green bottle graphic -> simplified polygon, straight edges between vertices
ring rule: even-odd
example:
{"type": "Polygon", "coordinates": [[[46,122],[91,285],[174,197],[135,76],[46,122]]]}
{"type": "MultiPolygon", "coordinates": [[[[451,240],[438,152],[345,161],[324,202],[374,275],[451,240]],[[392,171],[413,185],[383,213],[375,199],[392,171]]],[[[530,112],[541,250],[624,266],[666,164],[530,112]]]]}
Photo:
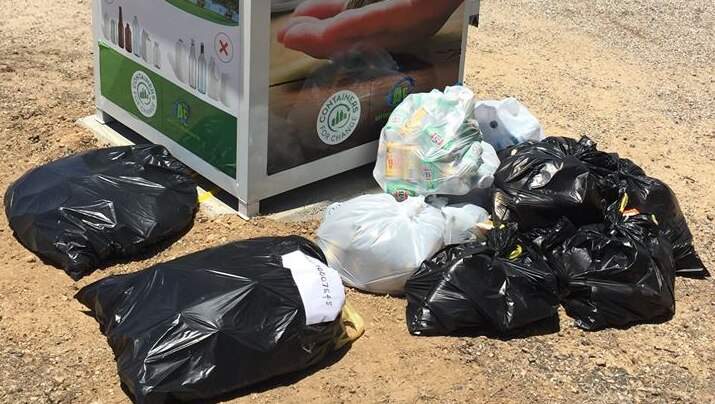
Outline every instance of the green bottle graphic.
{"type": "Polygon", "coordinates": [[[149,97],[148,93],[146,89],[147,88],[141,88],[140,92],[139,93],[139,98],[142,100],[147,100],[149,97]]]}
{"type": "Polygon", "coordinates": [[[348,115],[347,112],[341,109],[341,110],[337,111],[337,112],[331,123],[332,128],[333,127],[338,127],[343,125],[340,124],[342,124],[348,119],[348,115]]]}

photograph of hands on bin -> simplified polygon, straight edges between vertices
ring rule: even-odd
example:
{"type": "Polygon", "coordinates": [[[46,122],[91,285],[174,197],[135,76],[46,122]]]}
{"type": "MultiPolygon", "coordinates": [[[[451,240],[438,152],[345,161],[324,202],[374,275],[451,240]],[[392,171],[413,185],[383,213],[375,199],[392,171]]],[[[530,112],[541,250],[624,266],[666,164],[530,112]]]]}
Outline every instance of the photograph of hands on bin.
{"type": "Polygon", "coordinates": [[[427,0],[327,0],[277,1],[272,1],[269,140],[268,174],[272,175],[376,140],[391,112],[410,93],[422,92],[457,84],[460,72],[465,11],[464,0],[431,1],[427,0]]]}

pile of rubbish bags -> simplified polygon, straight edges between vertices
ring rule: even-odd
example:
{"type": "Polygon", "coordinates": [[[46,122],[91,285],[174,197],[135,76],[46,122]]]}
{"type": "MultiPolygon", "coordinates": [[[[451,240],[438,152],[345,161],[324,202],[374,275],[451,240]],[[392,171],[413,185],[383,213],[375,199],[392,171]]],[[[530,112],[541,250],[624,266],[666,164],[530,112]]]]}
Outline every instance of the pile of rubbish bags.
{"type": "Polygon", "coordinates": [[[666,320],[675,313],[674,276],[709,277],[693,245],[693,238],[673,191],[664,183],[651,177],[631,161],[598,149],[590,138],[545,137],[538,120],[515,100],[476,102],[468,90],[448,87],[444,93],[417,94],[405,100],[383,131],[374,176],[391,198],[384,195],[364,196],[328,208],[318,233],[318,244],[346,284],[365,291],[407,296],[407,327],[413,335],[447,335],[466,332],[506,333],[556,316],[561,305],[582,329],[593,330],[666,320]],[[430,154],[447,167],[460,166],[474,144],[481,150],[497,150],[499,162],[494,171],[486,160],[472,172],[450,170],[441,183],[461,186],[429,187],[418,181],[430,154]],[[480,209],[476,195],[487,196],[488,213],[445,205],[456,194],[460,201],[475,199],[470,208],[480,209]],[[443,237],[448,209],[458,217],[459,237],[443,237]],[[393,157],[395,145],[408,148],[420,157],[405,167],[405,159],[393,157]]]}
{"type": "Polygon", "coordinates": [[[674,193],[665,183],[647,176],[643,170],[630,160],[620,158],[616,155],[598,151],[594,142],[585,137],[577,141],[569,138],[553,137],[540,142],[526,142],[516,146],[508,152],[495,176],[491,210],[495,224],[516,222],[525,230],[552,225],[563,216],[578,225],[600,222],[605,208],[623,194],[627,194],[632,208],[640,212],[654,214],[667,239],[672,243],[677,272],[681,274],[703,275],[706,271],[694,248],[692,235],[674,193]]]}
{"type": "MultiPolygon", "coordinates": [[[[297,236],[239,241],[179,258],[130,274],[106,277],[81,289],[75,296],[93,314],[115,355],[121,383],[137,403],[210,400],[280,375],[308,369],[357,340],[364,332],[364,321],[347,302],[340,274],[328,267],[323,252],[313,243],[297,236]]],[[[30,171],[10,186],[5,197],[6,213],[17,240],[46,261],[63,269],[76,280],[117,259],[139,259],[142,252],[183,235],[191,227],[198,204],[196,185],[190,170],[160,146],[139,145],[95,150],[71,156],[30,171]]]]}
{"type": "MultiPolygon", "coordinates": [[[[590,138],[545,137],[539,121],[517,100],[477,101],[470,89],[449,86],[445,91],[410,95],[393,113],[381,135],[374,177],[386,193],[363,196],[328,207],[314,242],[295,236],[244,240],[205,250],[133,273],[108,277],[81,288],[76,297],[96,319],[115,355],[121,382],[137,403],[212,400],[279,375],[308,369],[360,338],[364,330],[364,322],[346,301],[344,284],[367,292],[407,296],[407,330],[414,335],[506,334],[557,318],[561,306],[581,329],[592,330],[667,320],[675,313],[675,276],[705,277],[710,275],[693,247],[693,237],[673,191],[631,161],[598,149],[590,138]]],[[[6,190],[6,215],[18,241],[47,262],[62,268],[76,280],[117,259],[135,259],[145,250],[181,236],[192,225],[197,206],[196,186],[191,171],[160,146],[135,146],[95,150],[62,159],[28,172],[6,190]]]]}
{"type": "Polygon", "coordinates": [[[591,330],[666,319],[675,313],[674,279],[675,270],[670,243],[660,230],[654,217],[649,214],[629,213],[623,209],[624,203],[618,202],[608,208],[603,222],[578,228],[565,217],[551,229],[521,233],[517,224],[513,223],[489,231],[487,242],[450,246],[424,263],[406,285],[408,303],[407,314],[408,330],[415,335],[445,335],[473,330],[495,333],[505,333],[557,315],[559,302],[580,328],[591,330]]]}

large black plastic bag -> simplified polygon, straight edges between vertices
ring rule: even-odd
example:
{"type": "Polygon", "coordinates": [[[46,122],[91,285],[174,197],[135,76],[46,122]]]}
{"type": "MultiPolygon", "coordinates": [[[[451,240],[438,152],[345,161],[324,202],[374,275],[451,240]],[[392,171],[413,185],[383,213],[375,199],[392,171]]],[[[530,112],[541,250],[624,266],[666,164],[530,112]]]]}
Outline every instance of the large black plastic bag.
{"type": "Polygon", "coordinates": [[[676,270],[676,274],[681,275],[699,277],[710,276],[693,245],[693,237],[675,195],[668,185],[657,179],[647,176],[643,170],[628,159],[619,159],[619,175],[621,192],[627,193],[630,198],[630,206],[642,212],[654,213],[661,229],[672,244],[676,270]]]}
{"type": "Polygon", "coordinates": [[[602,222],[602,211],[624,192],[630,194],[632,207],[640,211],[654,213],[662,229],[673,245],[677,275],[701,277],[709,275],[693,246],[693,238],[675,195],[664,182],[648,176],[642,169],[629,160],[597,150],[595,144],[585,136],[579,142],[572,139],[553,137],[540,142],[526,142],[504,151],[500,155],[502,165],[495,175],[492,215],[497,224],[515,220],[523,230],[551,226],[563,215],[578,225],[602,222]]]}
{"type": "Polygon", "coordinates": [[[323,266],[325,259],[318,247],[304,238],[295,237],[267,238],[237,242],[190,255],[131,274],[110,277],[87,286],[78,292],[76,298],[92,311],[116,356],[120,378],[138,403],[158,403],[212,398],[275,376],[307,368],[316,363],[333,351],[335,338],[341,334],[340,315],[324,322],[310,325],[301,293],[291,270],[284,267],[287,254],[301,252],[315,262],[308,270],[315,271],[316,279],[327,276],[325,290],[304,298],[340,313],[344,300],[344,291],[338,273],[323,266]]]}
{"type": "Polygon", "coordinates": [[[188,168],[174,158],[161,146],[144,145],[93,150],[58,160],[30,171],[10,186],[5,195],[5,207],[10,226],[21,243],[44,259],[64,269],[73,279],[77,280],[93,271],[109,259],[130,257],[158,242],[178,236],[192,224],[197,204],[196,185],[188,168]]]}
{"type": "Polygon", "coordinates": [[[472,243],[447,247],[430,259],[424,262],[420,269],[407,281],[406,290],[408,302],[407,313],[408,330],[414,335],[447,335],[472,329],[484,329],[504,333],[556,315],[559,303],[557,293],[557,279],[541,255],[520,240],[516,226],[510,225],[504,228],[492,230],[487,237],[487,243],[472,243]]]}
{"type": "Polygon", "coordinates": [[[601,222],[604,209],[609,205],[609,199],[617,199],[617,190],[604,179],[610,173],[617,171],[617,162],[614,157],[596,149],[596,144],[586,137],[578,141],[562,137],[551,137],[539,142],[529,141],[508,149],[501,154],[502,163],[495,175],[492,215],[496,224],[511,222],[517,222],[523,230],[551,226],[563,216],[567,217],[577,225],[601,222]]]}
{"type": "Polygon", "coordinates": [[[617,203],[609,207],[605,223],[584,226],[576,230],[568,226],[557,226],[554,231],[574,234],[549,235],[542,244],[550,263],[561,276],[566,276],[566,290],[562,291],[562,303],[568,315],[576,320],[578,326],[590,331],[609,327],[623,327],[638,322],[652,322],[671,317],[675,311],[674,283],[675,271],[671,244],[660,230],[653,214],[624,214],[625,202],[617,203]],[[562,244],[550,245],[548,238],[557,242],[565,240],[562,244]]]}

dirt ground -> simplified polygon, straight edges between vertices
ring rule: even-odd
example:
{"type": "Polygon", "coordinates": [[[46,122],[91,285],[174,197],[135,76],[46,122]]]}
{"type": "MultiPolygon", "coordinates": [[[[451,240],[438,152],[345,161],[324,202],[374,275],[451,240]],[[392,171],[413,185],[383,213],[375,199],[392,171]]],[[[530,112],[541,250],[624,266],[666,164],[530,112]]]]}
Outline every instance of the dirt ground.
{"type": "MultiPolygon", "coordinates": [[[[466,82],[483,98],[518,97],[540,118],[548,134],[576,136],[587,134],[597,140],[602,149],[616,151],[640,163],[650,174],[668,182],[678,195],[706,264],[715,269],[715,208],[713,154],[715,147],[715,74],[712,57],[715,52],[715,6],[708,0],[578,0],[569,2],[493,0],[483,2],[481,27],[470,32],[466,82]]],[[[604,402],[715,402],[715,293],[713,280],[677,279],[677,315],[667,323],[591,333],[578,330],[562,312],[559,333],[504,340],[484,338],[417,338],[408,336],[404,320],[405,300],[350,292],[349,297],[367,320],[368,332],[343,357],[324,368],[285,378],[241,393],[241,400],[260,402],[604,402]]],[[[93,318],[87,317],[73,297],[78,288],[111,274],[125,273],[227,241],[265,235],[303,234],[312,238],[318,222],[280,224],[263,218],[246,222],[234,217],[212,218],[200,212],[195,228],[178,243],[142,262],[115,266],[74,284],[62,271],[43,265],[13,239],[4,214],[0,218],[0,401],[8,403],[120,403],[129,401],[120,388],[113,355],[93,318]]],[[[78,127],[74,120],[93,113],[90,0],[0,0],[0,167],[0,190],[28,169],[70,153],[98,146],[90,134],[78,127]]]]}

